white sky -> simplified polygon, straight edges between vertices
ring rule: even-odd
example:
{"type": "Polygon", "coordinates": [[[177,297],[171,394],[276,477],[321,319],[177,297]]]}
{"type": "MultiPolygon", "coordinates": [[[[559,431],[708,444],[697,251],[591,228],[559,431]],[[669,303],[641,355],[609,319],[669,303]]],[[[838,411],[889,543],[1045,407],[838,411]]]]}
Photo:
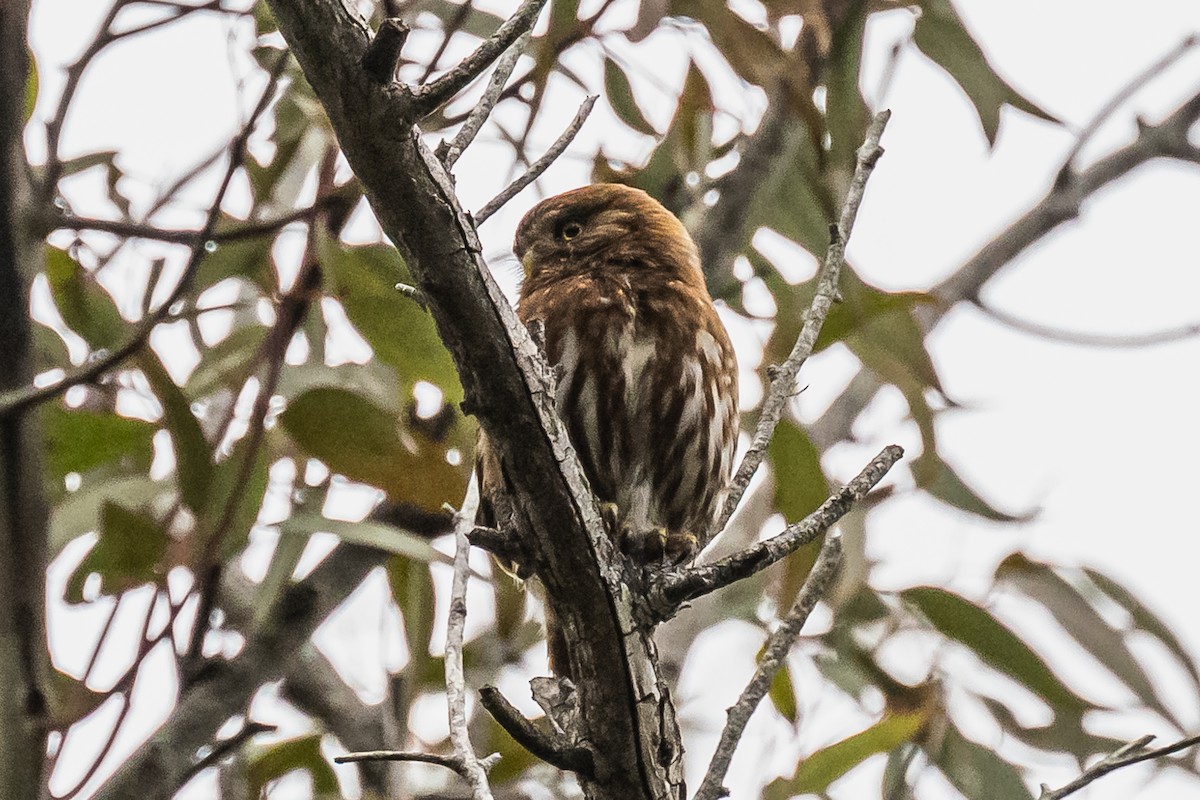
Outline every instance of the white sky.
{"type": "MultiPolygon", "coordinates": [[[[959,472],[1000,508],[1016,512],[1041,507],[1036,520],[1018,525],[992,526],[917,496],[894,501],[872,517],[868,547],[879,589],[939,582],[981,599],[997,560],[1018,548],[1036,558],[1098,567],[1135,589],[1200,656],[1194,589],[1199,535],[1192,493],[1199,480],[1200,339],[1135,350],[1103,350],[1051,343],[1009,330],[965,307],[951,314],[932,339],[932,352],[947,390],[965,408],[940,417],[942,451],[959,472]]],[[[1121,3],[1105,0],[955,2],[999,72],[1032,100],[1069,124],[1064,129],[1007,109],[995,150],[990,151],[963,93],[910,46],[902,57],[885,104],[895,112],[848,253],[863,277],[887,289],[924,289],[934,284],[1045,192],[1078,128],[1132,76],[1200,28],[1200,6],[1191,0],[1121,3]]],[[[1025,319],[1075,331],[1116,334],[1152,331],[1200,321],[1200,167],[1158,163],[1140,170],[1088,202],[1083,217],[1044,240],[987,286],[985,300],[1025,319]]],[[[240,114],[234,79],[245,72],[246,28],[225,18],[198,14],[189,21],[117,46],[97,61],[83,82],[63,139],[64,155],[119,147],[123,169],[154,187],[225,144],[240,114]]],[[[46,0],[36,3],[31,34],[43,81],[38,113],[44,119],[61,88],[61,71],[90,39],[106,4],[46,0]]],[[[1194,52],[1144,90],[1105,126],[1085,153],[1085,163],[1130,140],[1136,113],[1155,121],[1200,87],[1200,53],[1194,52]]],[[[798,739],[761,713],[752,733],[763,746],[735,763],[731,779],[738,786],[764,768],[785,769],[797,745],[807,752],[863,727],[861,716],[804,728],[798,739]]],[[[919,440],[898,398],[883,396],[854,428],[862,442],[835,447],[826,463],[841,477],[849,477],[884,444],[896,441],[919,453],[919,440]]],[[[488,255],[507,252],[515,222],[537,197],[587,182],[590,158],[568,156],[481,230],[488,255]]],[[[403,645],[378,639],[384,618],[378,610],[344,624],[343,636],[365,647],[344,665],[366,695],[378,695],[385,663],[403,661],[403,645]]],[[[638,85],[647,116],[662,128],[671,109],[663,90],[679,84],[684,62],[678,34],[665,34],[623,54],[651,67],[662,88],[638,85]]],[[[762,638],[746,626],[730,625],[697,649],[730,693],[742,684],[762,638]]],[[[494,138],[466,154],[456,171],[465,206],[476,209],[509,179],[494,138]]],[[[1081,797],[1171,799],[1196,786],[1167,775],[1142,786],[1148,772],[1140,767],[1106,778],[1081,797]]],[[[805,367],[802,413],[815,417],[849,379],[853,361],[833,352],[805,367]]],[[[874,102],[884,55],[911,30],[911,14],[899,11],[876,17],[868,33],[863,89],[874,102]]],[[[573,149],[585,155],[601,141],[611,155],[637,158],[649,142],[618,128],[601,105],[573,149]]],[[[1111,691],[1103,675],[1072,651],[1068,681],[1087,693],[1111,691]]],[[[757,113],[762,97],[710,72],[733,113],[757,113]]],[[[534,145],[546,144],[575,112],[571,103],[549,110],[534,145]]],[[[838,798],[871,791],[882,763],[835,786],[838,798]]],[[[701,752],[711,748],[715,729],[693,741],[689,783],[696,785],[701,752]]],[[[97,188],[77,180],[71,195],[81,211],[95,206],[97,188]]],[[[168,711],[153,700],[138,705],[133,719],[147,725],[168,711]]],[[[1072,777],[1070,764],[1052,763],[1037,778],[1056,785],[1072,777]]],[[[730,696],[708,700],[699,720],[715,727],[730,696]]],[[[1037,619],[1014,602],[997,606],[1009,619],[1037,619]]],[[[195,225],[197,217],[182,210],[160,218],[166,224],[195,225]]],[[[35,123],[27,137],[33,158],[42,159],[41,131],[35,123]]],[[[364,589],[366,606],[383,607],[383,585],[364,589]]],[[[1033,625],[1034,639],[1054,648],[1054,629],[1033,625]]],[[[213,191],[209,180],[188,196],[200,207],[213,191]]],[[[827,719],[832,700],[801,699],[827,719]]],[[[1200,726],[1200,709],[1184,704],[1183,717],[1200,726]]],[[[1118,736],[1142,733],[1136,726],[1105,730],[1118,736]]],[[[813,270],[811,259],[796,255],[798,271],[813,270]]],[[[209,786],[195,786],[188,797],[208,797],[209,786]]],[[[146,192],[130,183],[135,208],[146,192]]],[[[1163,675],[1181,705],[1190,701],[1163,675]]],[[[272,717],[285,713],[275,704],[263,703],[272,717]]]]}

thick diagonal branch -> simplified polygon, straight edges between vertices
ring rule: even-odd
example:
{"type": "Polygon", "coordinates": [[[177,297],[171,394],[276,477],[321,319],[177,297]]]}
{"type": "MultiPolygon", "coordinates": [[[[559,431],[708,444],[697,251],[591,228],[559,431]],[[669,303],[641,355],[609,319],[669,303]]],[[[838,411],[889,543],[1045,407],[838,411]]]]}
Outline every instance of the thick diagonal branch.
{"type": "Polygon", "coordinates": [[[635,623],[634,602],[546,386],[545,361],[486,268],[473,224],[456,199],[452,180],[412,127],[413,111],[408,94],[374,82],[358,65],[370,38],[339,0],[271,0],[272,10],[316,94],[324,106],[349,163],[365,187],[380,224],[402,254],[460,373],[467,407],[478,417],[513,483],[523,542],[536,562],[554,614],[572,645],[572,673],[577,681],[582,737],[604,756],[593,777],[580,776],[585,796],[599,800],[663,800],[680,796],[682,785],[679,739],[672,708],[657,674],[650,636],[635,623]]]}

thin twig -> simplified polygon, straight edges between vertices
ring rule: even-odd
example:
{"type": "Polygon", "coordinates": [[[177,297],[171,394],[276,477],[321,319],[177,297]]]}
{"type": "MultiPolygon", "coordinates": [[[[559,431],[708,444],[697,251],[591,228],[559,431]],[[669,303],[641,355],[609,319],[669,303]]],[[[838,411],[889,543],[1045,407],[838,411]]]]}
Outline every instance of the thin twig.
{"type": "Polygon", "coordinates": [[[1073,147],[1065,159],[1058,176],[1059,182],[1068,179],[1073,171],[1075,163],[1081,151],[1099,129],[1123,104],[1148,83],[1175,63],[1200,42],[1200,38],[1193,34],[1187,37],[1177,46],[1136,76],[1112,97],[1094,116],[1080,132],[1073,147]]]}
{"type": "Polygon", "coordinates": [[[775,429],[794,393],[796,376],[813,349],[827,314],[838,296],[838,279],[844,259],[845,247],[852,230],[871,172],[883,152],[879,142],[890,117],[890,110],[878,113],[868,128],[865,141],[858,151],[857,166],[837,225],[831,227],[831,241],[818,279],[815,295],[805,317],[804,325],[788,358],[776,370],[762,407],[759,420],[750,449],[743,458],[733,479],[720,517],[707,538],[723,529],[736,508],[763,459],[775,429]]]}
{"type": "Polygon", "coordinates": [[[88,230],[103,232],[125,237],[138,238],[188,245],[209,241],[220,244],[273,234],[287,225],[308,220],[341,196],[335,194],[319,198],[312,205],[292,211],[275,219],[243,223],[221,231],[214,231],[205,239],[202,230],[163,229],[148,223],[125,220],[112,220],[81,218],[62,213],[56,213],[50,217],[49,224],[54,229],[79,231],[88,230]]]}
{"type": "Polygon", "coordinates": [[[983,302],[978,298],[973,298],[969,301],[981,311],[1004,325],[1041,338],[1083,346],[1121,348],[1139,348],[1177,341],[1200,335],[1200,322],[1148,333],[1123,335],[1093,334],[1066,330],[1026,320],[983,302]]]}
{"type": "Polygon", "coordinates": [[[517,743],[526,748],[529,752],[548,763],[561,769],[577,773],[586,778],[591,778],[595,769],[592,754],[587,748],[560,741],[552,732],[540,730],[506,699],[495,686],[483,686],[480,691],[481,704],[517,743]]]}
{"type": "MultiPolygon", "coordinates": [[[[333,758],[334,762],[339,764],[344,763],[388,761],[414,762],[431,764],[445,767],[464,777],[464,764],[458,756],[450,755],[439,755],[408,751],[383,750],[355,752],[333,758]]],[[[500,759],[499,753],[494,753],[479,761],[480,765],[487,771],[500,759]]]]}
{"type": "Polygon", "coordinates": [[[1121,768],[1149,760],[1159,759],[1200,744],[1200,735],[1191,736],[1168,746],[1152,750],[1144,749],[1156,737],[1149,735],[1125,745],[1102,759],[1088,769],[1079,777],[1060,788],[1052,790],[1043,783],[1038,800],[1060,800],[1072,794],[1101,777],[1121,768]]]}
{"type": "Polygon", "coordinates": [[[903,455],[903,449],[896,445],[890,445],[882,450],[854,479],[832,495],[816,510],[799,522],[789,526],[780,534],[710,564],[661,572],[651,579],[647,602],[659,619],[664,620],[675,614],[682,604],[757,573],[775,563],[826,532],[858,502],[864,498],[903,455]]]}
{"type": "Polygon", "coordinates": [[[842,550],[840,534],[834,533],[827,537],[816,562],[791,609],[780,625],[769,637],[762,657],[752,678],[733,707],[728,710],[727,720],[708,770],[693,800],[716,800],[729,794],[722,784],[738,744],[751,717],[768,690],[778,670],[784,665],[787,655],[816,604],[823,596],[832,582],[841,560],[842,550]]]}
{"type": "Polygon", "coordinates": [[[228,738],[216,742],[208,753],[194,764],[185,774],[184,783],[204,770],[217,764],[228,755],[232,753],[256,735],[260,734],[277,732],[278,728],[273,725],[259,722],[247,721],[235,734],[228,738]]]}
{"type": "Polygon", "coordinates": [[[475,754],[470,739],[465,699],[466,683],[463,665],[463,636],[467,612],[466,597],[469,574],[469,555],[470,545],[467,534],[474,527],[473,521],[479,501],[478,481],[470,481],[462,507],[456,516],[454,533],[456,546],[444,662],[450,737],[456,757],[461,763],[461,773],[471,786],[473,800],[493,800],[487,778],[487,772],[475,754]]]}
{"type": "Polygon", "coordinates": [[[523,175],[519,177],[482,208],[473,215],[477,226],[482,224],[504,205],[526,187],[537,179],[565,150],[578,133],[592,110],[598,97],[594,95],[586,98],[580,107],[571,123],[542,157],[536,160],[523,175]]]}
{"type": "Polygon", "coordinates": [[[417,116],[425,116],[444,104],[473,81],[523,34],[531,30],[546,0],[525,0],[514,15],[504,22],[497,31],[461,62],[430,83],[412,89],[413,108],[417,116]]]}
{"type": "Polygon", "coordinates": [[[461,155],[473,141],[493,110],[516,64],[526,49],[532,34],[527,31],[519,37],[497,62],[495,69],[480,101],[472,110],[450,143],[443,142],[436,151],[438,156],[442,159],[446,169],[450,170],[461,155]]]}
{"type": "Polygon", "coordinates": [[[154,328],[169,316],[171,307],[186,293],[207,252],[207,247],[221,213],[221,206],[235,175],[244,162],[247,141],[252,133],[259,118],[269,105],[288,59],[288,52],[284,50],[270,73],[268,83],[258,103],[246,123],[230,145],[230,161],[204,224],[192,246],[190,255],[181,277],[165,301],[153,312],[138,324],[127,340],[104,355],[69,373],[57,382],[43,387],[29,386],[0,395],[0,419],[27,407],[57,397],[73,386],[92,381],[115,367],[144,346],[154,328]]]}
{"type": "Polygon", "coordinates": [[[453,17],[445,27],[443,36],[436,51],[430,58],[422,75],[416,83],[424,85],[437,70],[452,38],[464,25],[473,8],[473,0],[466,0],[458,6],[453,17]]]}

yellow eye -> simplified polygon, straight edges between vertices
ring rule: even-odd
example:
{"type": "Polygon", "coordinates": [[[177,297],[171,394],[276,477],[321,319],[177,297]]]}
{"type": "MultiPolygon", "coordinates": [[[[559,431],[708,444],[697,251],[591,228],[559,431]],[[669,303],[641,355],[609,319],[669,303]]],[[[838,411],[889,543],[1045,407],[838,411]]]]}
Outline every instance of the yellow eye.
{"type": "Polygon", "coordinates": [[[564,241],[568,241],[576,237],[582,233],[582,226],[577,222],[570,221],[563,224],[560,229],[559,234],[564,241]]]}

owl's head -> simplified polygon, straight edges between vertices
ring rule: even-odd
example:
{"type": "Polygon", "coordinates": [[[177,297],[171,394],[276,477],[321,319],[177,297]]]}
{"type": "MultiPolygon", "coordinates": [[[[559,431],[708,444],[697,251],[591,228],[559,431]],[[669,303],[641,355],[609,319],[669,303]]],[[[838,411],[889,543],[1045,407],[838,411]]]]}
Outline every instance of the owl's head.
{"type": "Polygon", "coordinates": [[[514,252],[523,265],[526,277],[563,277],[599,269],[617,269],[631,273],[649,273],[672,279],[703,283],[696,247],[681,222],[655,199],[642,190],[619,184],[595,184],[570,191],[544,200],[532,208],[519,223],[514,243],[514,252]]]}

